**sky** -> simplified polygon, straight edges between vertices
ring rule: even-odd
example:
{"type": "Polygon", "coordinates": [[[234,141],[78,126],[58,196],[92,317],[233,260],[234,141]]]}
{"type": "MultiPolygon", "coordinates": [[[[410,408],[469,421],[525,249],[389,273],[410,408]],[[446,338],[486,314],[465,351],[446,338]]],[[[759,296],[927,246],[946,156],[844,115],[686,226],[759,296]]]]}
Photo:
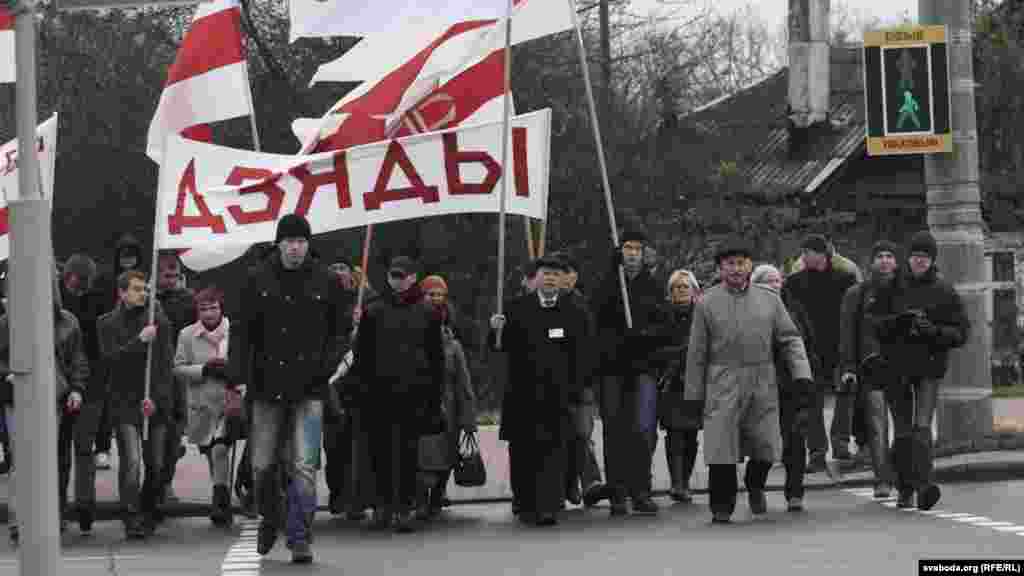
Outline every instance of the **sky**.
{"type": "MultiPolygon", "coordinates": [[[[709,4],[722,13],[727,13],[750,6],[756,7],[756,11],[771,30],[779,29],[785,21],[789,0],[713,0],[669,0],[668,4],[682,4],[688,2],[693,6],[692,10],[698,10],[709,4]]],[[[866,20],[875,15],[884,21],[893,21],[901,18],[907,12],[912,20],[916,20],[919,0],[831,0],[832,9],[836,10],[840,5],[845,5],[853,16],[866,20]]],[[[665,9],[662,5],[665,0],[632,0],[635,9],[639,11],[665,9]]]]}

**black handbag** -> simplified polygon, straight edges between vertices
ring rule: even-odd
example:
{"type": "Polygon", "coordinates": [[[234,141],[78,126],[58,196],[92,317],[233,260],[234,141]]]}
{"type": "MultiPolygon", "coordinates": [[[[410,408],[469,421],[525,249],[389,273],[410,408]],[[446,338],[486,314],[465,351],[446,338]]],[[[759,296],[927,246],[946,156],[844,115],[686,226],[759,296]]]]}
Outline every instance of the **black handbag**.
{"type": "Polygon", "coordinates": [[[465,434],[460,442],[459,453],[453,474],[456,485],[463,487],[479,487],[486,484],[486,469],[481,455],[477,438],[475,434],[465,434]]]}

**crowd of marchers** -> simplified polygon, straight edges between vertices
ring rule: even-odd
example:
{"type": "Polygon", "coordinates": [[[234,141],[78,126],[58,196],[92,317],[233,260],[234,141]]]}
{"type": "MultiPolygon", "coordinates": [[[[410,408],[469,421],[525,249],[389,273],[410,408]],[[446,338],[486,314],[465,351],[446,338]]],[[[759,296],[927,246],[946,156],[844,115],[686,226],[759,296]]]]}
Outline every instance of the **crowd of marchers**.
{"type": "MultiPolygon", "coordinates": [[[[941,496],[932,478],[932,417],[949,350],[964,345],[970,329],[961,299],[935,266],[936,242],[927,231],[914,235],[905,251],[883,239],[873,246],[867,275],[835,251],[829,239],[814,234],[804,239],[801,256],[788,276],[770,264],[757,265],[755,247],[738,237],[720,244],[715,255],[718,273],[705,290],[688,269],[663,272],[642,229],[626,228],[597,287],[585,291],[572,256],[558,252],[536,259],[524,275],[520,292],[489,320],[488,348],[507,355],[508,374],[502,397],[500,437],[508,443],[512,511],[523,524],[555,525],[567,502],[592,507],[607,499],[611,515],[659,513],[652,495],[652,460],[662,428],[673,502],[691,503],[690,481],[700,449],[707,467],[711,522],[729,523],[740,491],[735,466],[745,462],[744,482],[752,514],[767,512],[766,481],[773,462],[784,462],[786,508],[802,511],[804,474],[824,471],[829,447],[836,460],[859,460],[873,467],[877,498],[897,489],[899,507],[932,508],[941,496]],[[836,394],[831,430],[825,430],[825,397],[836,394]],[[603,436],[602,467],[592,438],[598,416],[603,436]],[[896,426],[890,446],[889,415],[896,426]]],[[[447,485],[477,453],[474,382],[444,277],[425,276],[416,259],[401,255],[389,263],[387,291],[374,292],[358,267],[342,261],[327,265],[310,249],[311,229],[304,217],[289,214],[278,222],[275,244],[249,272],[241,292],[230,297],[214,286],[185,288],[177,255],[160,253],[154,287],[149,285],[141,245],[127,236],[117,245],[111,274],[99,274],[91,257],[72,255],[53,277],[61,530],[72,520],[87,534],[95,518],[96,470],[107,468],[112,439],[117,441],[118,491],[126,537],[143,539],[159,527],[185,436],[207,460],[211,479],[211,522],[231,526],[233,492],[245,514],[259,519],[258,552],[267,555],[282,532],[295,563],[311,562],[318,470],[325,468],[331,513],[359,522],[370,511],[368,528],[408,532],[427,525],[448,505],[447,485]],[[224,314],[226,297],[239,313],[229,320],[224,314]],[[244,449],[235,467],[235,447],[244,439],[244,449]],[[67,503],[74,468],[74,506],[67,503]]],[[[6,314],[0,318],[0,402],[4,407],[4,465],[16,474],[14,393],[9,361],[11,335],[6,314]]],[[[18,543],[17,501],[10,492],[10,538],[18,543]]]]}

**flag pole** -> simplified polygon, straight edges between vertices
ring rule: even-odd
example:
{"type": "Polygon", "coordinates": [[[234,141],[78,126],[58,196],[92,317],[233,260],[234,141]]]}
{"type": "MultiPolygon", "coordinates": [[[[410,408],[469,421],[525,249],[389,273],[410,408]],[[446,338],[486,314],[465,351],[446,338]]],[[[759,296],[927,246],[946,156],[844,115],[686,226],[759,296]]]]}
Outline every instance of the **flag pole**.
{"type": "MultiPolygon", "coordinates": [[[[615,247],[619,247],[619,240],[613,205],[605,155],[591,82],[585,47],[574,0],[567,0],[571,14],[578,43],[578,50],[583,76],[591,123],[597,151],[605,200],[611,231],[612,240],[615,247]]],[[[633,324],[627,285],[623,266],[619,264],[618,269],[619,282],[622,294],[627,329],[632,328],[633,324]]]]}
{"type": "Polygon", "coordinates": [[[357,334],[361,313],[363,303],[365,298],[365,294],[368,284],[368,265],[373,229],[373,223],[368,223],[366,229],[366,236],[364,241],[363,252],[361,261],[362,269],[362,277],[358,289],[356,305],[354,310],[357,311],[359,320],[354,321],[353,330],[353,335],[357,334]]]}
{"type": "MultiPolygon", "coordinates": [[[[157,284],[161,212],[162,207],[159,183],[163,180],[158,175],[158,185],[155,197],[155,212],[151,267],[148,280],[152,287],[148,295],[147,326],[154,324],[158,285],[157,284]]],[[[152,371],[153,349],[155,338],[147,344],[144,385],[144,400],[150,400],[152,371]]],[[[148,416],[143,413],[143,421],[142,440],[147,442],[149,435],[150,422],[148,416]]],[[[169,138],[165,137],[163,142],[160,166],[158,174],[163,172],[166,159],[167,145],[169,138]]]]}
{"type": "MultiPolygon", "coordinates": [[[[504,57],[504,91],[503,100],[504,104],[502,139],[502,184],[500,194],[498,253],[497,296],[497,315],[503,315],[504,284],[505,280],[505,228],[508,192],[510,180],[513,176],[513,171],[508,170],[508,145],[510,137],[511,107],[511,39],[513,0],[507,0],[507,4],[504,57]]],[[[496,349],[501,350],[502,332],[499,328],[496,332],[496,349]]],[[[529,221],[527,217],[526,224],[529,229],[529,221]]]]}
{"type": "Polygon", "coordinates": [[[247,60],[245,63],[245,76],[247,80],[247,87],[246,94],[250,111],[249,117],[250,123],[251,133],[254,149],[257,152],[261,152],[262,150],[258,131],[251,85],[249,81],[248,67],[247,60]]]}

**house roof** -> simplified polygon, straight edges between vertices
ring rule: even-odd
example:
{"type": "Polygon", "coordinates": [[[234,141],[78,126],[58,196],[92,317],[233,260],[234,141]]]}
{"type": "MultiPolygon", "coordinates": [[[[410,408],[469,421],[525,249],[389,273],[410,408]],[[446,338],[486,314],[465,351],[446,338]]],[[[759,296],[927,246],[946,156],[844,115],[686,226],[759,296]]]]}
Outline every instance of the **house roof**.
{"type": "Polygon", "coordinates": [[[739,172],[758,189],[771,191],[771,195],[809,194],[815,192],[851,158],[863,155],[866,129],[865,110],[860,47],[832,48],[831,63],[830,120],[828,124],[811,128],[801,137],[791,134],[787,118],[788,96],[788,68],[784,68],[761,81],[694,110],[684,120],[705,137],[726,139],[735,151],[739,172]]]}

